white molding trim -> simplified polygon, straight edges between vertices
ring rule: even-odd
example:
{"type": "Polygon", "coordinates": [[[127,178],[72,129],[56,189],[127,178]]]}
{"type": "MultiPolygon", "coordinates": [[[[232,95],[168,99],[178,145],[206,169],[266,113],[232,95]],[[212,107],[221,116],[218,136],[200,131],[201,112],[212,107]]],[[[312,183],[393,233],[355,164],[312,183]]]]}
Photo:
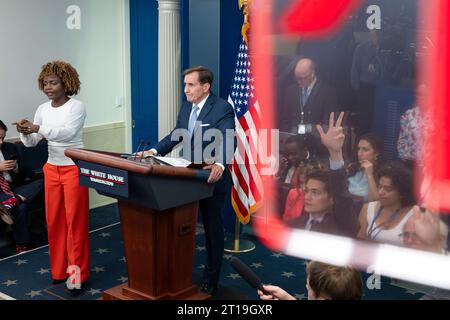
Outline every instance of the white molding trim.
{"type": "Polygon", "coordinates": [[[122,106],[124,114],[123,113],[124,120],[127,125],[125,131],[125,149],[130,153],[132,149],[132,118],[131,75],[131,51],[130,28],[130,5],[129,0],[122,0],[122,15],[121,19],[122,23],[122,40],[123,48],[122,55],[123,59],[122,63],[123,69],[123,81],[124,105],[122,106]]]}
{"type": "Polygon", "coordinates": [[[83,132],[84,134],[89,133],[107,130],[113,129],[117,129],[126,127],[124,121],[120,121],[122,122],[104,123],[106,124],[91,125],[83,128],[83,132]]]}

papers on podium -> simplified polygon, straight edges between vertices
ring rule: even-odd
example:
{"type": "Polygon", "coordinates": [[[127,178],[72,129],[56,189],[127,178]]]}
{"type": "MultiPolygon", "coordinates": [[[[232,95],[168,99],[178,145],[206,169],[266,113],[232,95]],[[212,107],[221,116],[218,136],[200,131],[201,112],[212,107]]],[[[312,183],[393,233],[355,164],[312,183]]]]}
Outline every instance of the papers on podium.
{"type": "Polygon", "coordinates": [[[183,158],[162,157],[160,156],[149,156],[153,159],[154,159],[162,164],[163,164],[176,167],[181,167],[185,168],[190,166],[191,164],[191,162],[183,158]]]}

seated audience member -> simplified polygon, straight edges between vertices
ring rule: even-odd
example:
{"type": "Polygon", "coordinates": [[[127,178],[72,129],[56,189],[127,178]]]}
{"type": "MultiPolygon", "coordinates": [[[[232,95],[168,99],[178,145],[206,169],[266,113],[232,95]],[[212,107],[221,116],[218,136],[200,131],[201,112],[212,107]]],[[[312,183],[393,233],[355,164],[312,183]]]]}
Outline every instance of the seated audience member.
{"type": "Polygon", "coordinates": [[[424,125],[424,121],[421,116],[420,107],[424,102],[427,93],[426,86],[422,84],[417,87],[416,103],[414,107],[409,109],[404,112],[400,119],[400,130],[397,145],[398,156],[407,166],[411,168],[419,153],[420,142],[422,133],[425,129],[424,125]]]}
{"type": "Polygon", "coordinates": [[[28,250],[30,239],[28,227],[28,203],[34,199],[43,189],[43,180],[37,180],[27,184],[23,184],[20,174],[20,160],[18,157],[17,147],[11,143],[3,142],[6,136],[7,128],[5,124],[0,119],[0,210],[0,218],[7,224],[12,225],[12,229],[16,245],[16,250],[18,254],[28,250]]]}
{"type": "Polygon", "coordinates": [[[418,206],[414,206],[412,215],[403,226],[403,232],[399,235],[403,242],[404,246],[409,248],[433,252],[445,254],[447,253],[448,226],[439,218],[438,214],[434,214],[424,210],[422,211],[418,206]]]}
{"type": "Polygon", "coordinates": [[[357,155],[356,153],[357,160],[348,166],[347,170],[348,172],[348,188],[351,195],[355,202],[369,202],[378,200],[378,195],[376,179],[376,173],[380,166],[382,160],[383,148],[381,141],[374,134],[365,134],[359,138],[357,146],[357,155]]]}
{"type": "Polygon", "coordinates": [[[307,147],[307,142],[305,136],[299,135],[295,135],[290,137],[286,140],[284,148],[285,150],[285,155],[280,157],[280,163],[278,172],[275,177],[281,182],[287,184],[291,185],[293,187],[298,187],[299,183],[299,178],[302,171],[302,167],[304,166],[304,161],[309,158],[309,151],[307,147]]]}
{"type": "Polygon", "coordinates": [[[412,175],[409,169],[399,163],[388,163],[381,167],[378,173],[379,178],[378,183],[378,194],[379,200],[365,204],[361,210],[359,218],[361,228],[358,234],[359,238],[364,239],[397,245],[402,245],[402,242],[398,235],[402,232],[404,225],[412,214],[412,208],[415,202],[413,192],[413,186],[412,175]]]}
{"type": "Polygon", "coordinates": [[[282,218],[285,222],[299,217],[303,213],[304,205],[304,200],[305,196],[304,192],[306,185],[306,177],[312,173],[317,170],[323,170],[323,166],[319,162],[311,160],[302,166],[302,170],[298,177],[298,182],[297,186],[292,186],[289,190],[285,198],[284,204],[284,208],[282,218]]]}
{"type": "MultiPolygon", "coordinates": [[[[315,261],[312,261],[307,264],[306,270],[307,276],[307,282],[306,286],[308,294],[308,300],[360,300],[362,296],[363,288],[362,280],[359,272],[351,267],[339,267],[315,261]]],[[[271,295],[266,295],[258,289],[258,294],[261,300],[297,300],[280,287],[271,285],[263,285],[263,288],[271,295]]]]}
{"type": "Polygon", "coordinates": [[[419,109],[420,108],[417,107],[406,110],[400,119],[400,130],[399,137],[397,143],[397,149],[399,157],[407,166],[411,168],[417,156],[417,151],[419,138],[418,137],[420,129],[419,109]]]}
{"type": "Polygon", "coordinates": [[[322,232],[352,237],[356,237],[359,227],[358,221],[352,200],[349,196],[346,183],[346,173],[344,167],[344,161],[342,153],[342,148],[345,138],[341,124],[343,119],[344,113],[340,113],[335,126],[334,121],[334,113],[331,113],[327,133],[324,132],[321,126],[317,126],[323,145],[328,149],[330,156],[330,170],[320,170],[314,171],[307,175],[306,180],[304,213],[299,218],[288,221],[291,226],[306,230],[313,231],[322,232]]]}
{"type": "Polygon", "coordinates": [[[278,209],[282,214],[283,220],[287,221],[300,216],[303,210],[304,200],[304,185],[306,172],[315,167],[320,166],[315,160],[310,159],[310,154],[308,146],[308,137],[305,135],[292,135],[284,142],[284,154],[280,158],[280,164],[278,172],[275,176],[277,180],[278,205],[278,209]]]}
{"type": "MultiPolygon", "coordinates": [[[[399,235],[403,242],[404,246],[409,248],[433,252],[443,254],[448,254],[447,249],[448,227],[437,215],[421,209],[417,206],[414,206],[412,215],[405,224],[403,228],[403,232],[399,235]]],[[[450,291],[439,288],[425,286],[421,286],[420,291],[426,293],[420,300],[450,300],[450,291]]]]}
{"type": "Polygon", "coordinates": [[[306,140],[305,136],[299,135],[291,136],[285,141],[284,148],[284,155],[280,155],[280,163],[278,172],[275,176],[278,182],[277,184],[278,202],[279,203],[278,210],[282,212],[283,220],[289,220],[299,216],[302,211],[304,200],[304,194],[301,185],[304,172],[304,164],[310,155],[306,145],[306,140]],[[285,209],[289,205],[287,213],[285,209]]]}

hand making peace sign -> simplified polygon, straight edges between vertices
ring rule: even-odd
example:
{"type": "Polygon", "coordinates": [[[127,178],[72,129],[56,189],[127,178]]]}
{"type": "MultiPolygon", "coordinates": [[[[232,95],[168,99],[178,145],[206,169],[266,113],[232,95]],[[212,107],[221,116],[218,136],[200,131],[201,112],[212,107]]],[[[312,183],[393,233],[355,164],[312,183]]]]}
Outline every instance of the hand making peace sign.
{"type": "Polygon", "coordinates": [[[342,122],[344,116],[344,112],[340,113],[336,123],[334,121],[334,112],[331,112],[329,120],[329,124],[327,132],[325,133],[321,125],[315,125],[320,135],[322,144],[328,149],[330,153],[330,157],[335,160],[341,160],[342,154],[342,148],[345,140],[345,136],[343,132],[342,122]]]}

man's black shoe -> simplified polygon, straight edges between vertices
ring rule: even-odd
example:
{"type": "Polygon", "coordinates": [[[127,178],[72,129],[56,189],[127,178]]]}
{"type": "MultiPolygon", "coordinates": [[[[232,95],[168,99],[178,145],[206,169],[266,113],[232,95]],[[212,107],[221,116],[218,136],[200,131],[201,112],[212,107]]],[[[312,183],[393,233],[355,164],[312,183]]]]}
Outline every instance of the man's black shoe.
{"type": "Polygon", "coordinates": [[[208,282],[205,282],[201,284],[200,289],[201,292],[206,293],[211,295],[217,292],[218,288],[218,285],[216,284],[212,284],[208,282]]]}

